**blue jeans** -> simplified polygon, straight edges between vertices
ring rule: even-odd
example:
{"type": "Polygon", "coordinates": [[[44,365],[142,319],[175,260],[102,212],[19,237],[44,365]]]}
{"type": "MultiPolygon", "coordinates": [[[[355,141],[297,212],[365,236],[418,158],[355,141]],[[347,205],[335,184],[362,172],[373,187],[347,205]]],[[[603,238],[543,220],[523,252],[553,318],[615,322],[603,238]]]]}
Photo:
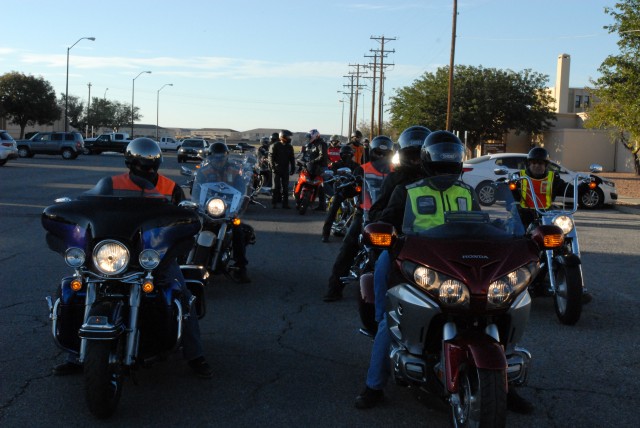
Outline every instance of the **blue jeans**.
{"type": "Polygon", "coordinates": [[[390,375],[390,364],[389,353],[391,338],[387,326],[387,320],[385,310],[385,301],[388,282],[388,278],[391,267],[391,260],[388,251],[383,251],[378,258],[375,265],[374,276],[375,310],[375,319],[379,322],[377,333],[374,340],[366,381],[366,386],[372,389],[379,390],[383,389],[390,375]]]}

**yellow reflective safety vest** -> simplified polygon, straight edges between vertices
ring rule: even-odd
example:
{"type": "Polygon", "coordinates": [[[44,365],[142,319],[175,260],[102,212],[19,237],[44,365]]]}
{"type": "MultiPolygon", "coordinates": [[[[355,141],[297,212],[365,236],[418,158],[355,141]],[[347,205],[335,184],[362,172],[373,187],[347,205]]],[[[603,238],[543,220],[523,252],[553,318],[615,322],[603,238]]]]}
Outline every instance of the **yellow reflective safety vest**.
{"type": "Polygon", "coordinates": [[[472,211],[472,195],[470,189],[464,186],[460,183],[456,183],[442,192],[427,185],[406,188],[414,217],[413,230],[426,230],[433,227],[444,224],[444,212],[449,211],[472,211]]]}
{"type": "Polygon", "coordinates": [[[521,183],[521,191],[520,206],[523,208],[536,208],[527,181],[530,180],[533,186],[536,198],[540,206],[540,208],[547,209],[551,207],[553,200],[553,186],[554,172],[550,170],[545,178],[537,179],[527,176],[525,170],[521,170],[520,173],[522,177],[527,177],[521,183]]]}

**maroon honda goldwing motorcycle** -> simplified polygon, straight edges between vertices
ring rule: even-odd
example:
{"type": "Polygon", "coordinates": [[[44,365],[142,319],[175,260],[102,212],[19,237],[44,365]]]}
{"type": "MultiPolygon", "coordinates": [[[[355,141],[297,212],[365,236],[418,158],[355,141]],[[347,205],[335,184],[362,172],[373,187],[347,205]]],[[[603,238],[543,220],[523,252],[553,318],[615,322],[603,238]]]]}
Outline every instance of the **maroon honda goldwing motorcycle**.
{"type": "Polygon", "coordinates": [[[517,213],[517,207],[503,182],[502,190],[507,200],[482,211],[444,212],[444,223],[427,229],[414,225],[414,216],[410,203],[405,210],[403,229],[397,232],[391,224],[373,223],[366,226],[363,235],[364,244],[389,250],[394,261],[386,301],[387,328],[391,337],[390,356],[392,373],[397,384],[415,387],[438,396],[449,403],[452,426],[504,426],[506,422],[506,398],[508,387],[526,383],[530,354],[524,349],[516,346],[523,335],[530,311],[531,299],[526,288],[539,271],[539,254],[549,235],[557,236],[563,234],[557,226],[549,226],[534,238],[528,237],[517,213]]]}

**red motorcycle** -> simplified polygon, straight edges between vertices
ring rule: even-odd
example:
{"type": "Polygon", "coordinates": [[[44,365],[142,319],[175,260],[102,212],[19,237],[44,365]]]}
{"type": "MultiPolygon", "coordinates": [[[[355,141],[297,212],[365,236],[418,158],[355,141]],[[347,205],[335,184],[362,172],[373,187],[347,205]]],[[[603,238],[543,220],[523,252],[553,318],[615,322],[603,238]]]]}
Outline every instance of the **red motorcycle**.
{"type": "Polygon", "coordinates": [[[561,230],[555,226],[547,226],[534,237],[527,236],[517,211],[517,206],[512,199],[481,211],[445,212],[443,224],[428,228],[414,225],[413,210],[407,206],[404,224],[400,232],[387,223],[372,223],[364,228],[363,244],[388,249],[394,257],[393,272],[386,298],[387,327],[391,338],[390,355],[391,369],[397,384],[412,386],[436,395],[449,403],[452,426],[504,426],[506,422],[506,395],[509,386],[525,384],[531,354],[516,345],[523,335],[530,311],[531,301],[527,288],[540,269],[539,250],[556,244],[551,237],[562,236],[561,230]]]}
{"type": "Polygon", "coordinates": [[[323,174],[313,174],[308,170],[306,162],[299,160],[297,162],[299,169],[299,177],[294,190],[294,198],[296,202],[296,207],[300,215],[304,215],[309,207],[316,199],[320,188],[324,182],[323,174]]]}

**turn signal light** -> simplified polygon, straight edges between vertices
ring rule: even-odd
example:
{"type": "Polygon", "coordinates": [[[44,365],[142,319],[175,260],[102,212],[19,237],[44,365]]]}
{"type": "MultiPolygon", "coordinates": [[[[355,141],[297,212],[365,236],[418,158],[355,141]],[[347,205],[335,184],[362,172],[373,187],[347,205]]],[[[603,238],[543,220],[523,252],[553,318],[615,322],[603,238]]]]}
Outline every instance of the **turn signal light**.
{"type": "Polygon", "coordinates": [[[516,190],[517,186],[515,182],[510,182],[509,184],[509,188],[511,191],[516,190]]]}
{"type": "Polygon", "coordinates": [[[71,281],[70,286],[72,290],[77,292],[78,291],[82,288],[82,281],[78,280],[79,279],[75,279],[71,281]]]}
{"type": "Polygon", "coordinates": [[[597,186],[598,185],[594,182],[596,181],[590,181],[588,187],[591,189],[595,189],[597,186]]]}
{"type": "Polygon", "coordinates": [[[145,293],[149,293],[153,291],[154,290],[154,286],[152,282],[150,281],[145,281],[142,286],[142,291],[145,293]]]}
{"type": "Polygon", "coordinates": [[[234,218],[232,221],[233,226],[238,226],[242,223],[241,222],[240,218],[234,218]]]}
{"type": "Polygon", "coordinates": [[[360,193],[362,191],[362,187],[360,186],[356,186],[355,191],[356,189],[356,192],[360,193]]]}
{"type": "Polygon", "coordinates": [[[543,241],[545,247],[548,248],[556,248],[562,246],[564,242],[564,236],[561,234],[548,234],[550,235],[545,235],[543,241]]]}
{"type": "Polygon", "coordinates": [[[391,245],[392,241],[392,236],[391,234],[383,233],[370,233],[369,238],[371,242],[374,246],[387,247],[391,245]]]}

